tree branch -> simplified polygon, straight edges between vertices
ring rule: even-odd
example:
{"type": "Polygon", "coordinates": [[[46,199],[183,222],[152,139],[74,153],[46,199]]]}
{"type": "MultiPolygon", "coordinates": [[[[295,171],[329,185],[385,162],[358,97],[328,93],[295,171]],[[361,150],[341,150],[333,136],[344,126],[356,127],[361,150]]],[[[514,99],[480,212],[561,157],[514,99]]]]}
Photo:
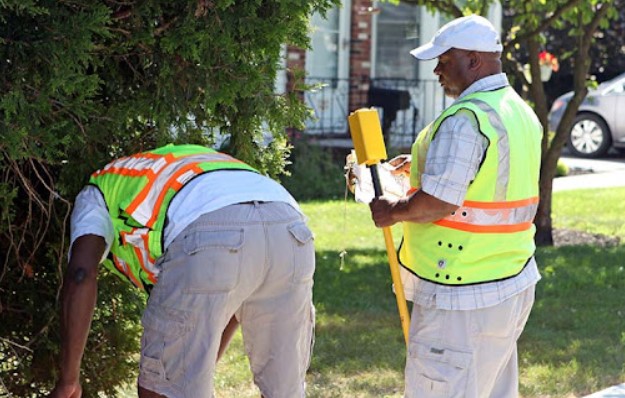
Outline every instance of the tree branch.
{"type": "Polygon", "coordinates": [[[564,12],[573,7],[581,0],[570,0],[561,7],[556,9],[549,17],[544,19],[535,29],[531,30],[519,35],[515,36],[515,38],[504,44],[504,51],[523,41],[548,29],[552,25],[554,21],[558,19],[564,12]]]}

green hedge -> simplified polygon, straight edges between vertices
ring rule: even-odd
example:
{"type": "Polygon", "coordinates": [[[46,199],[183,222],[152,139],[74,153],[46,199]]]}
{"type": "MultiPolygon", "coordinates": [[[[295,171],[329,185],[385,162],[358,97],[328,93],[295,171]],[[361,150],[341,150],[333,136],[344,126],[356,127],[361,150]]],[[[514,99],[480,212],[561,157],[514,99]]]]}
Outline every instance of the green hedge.
{"type": "Polygon", "coordinates": [[[334,149],[321,146],[313,138],[302,136],[293,141],[293,148],[291,152],[290,165],[286,167],[290,175],[283,179],[283,184],[297,200],[326,199],[338,199],[344,196],[346,187],[343,167],[348,150],[334,149]]]}
{"type": "MultiPolygon", "coordinates": [[[[282,174],[289,154],[285,131],[287,127],[302,129],[307,110],[296,94],[275,95],[274,84],[284,43],[304,47],[308,45],[308,19],[313,12],[329,8],[336,0],[187,0],[105,1],[7,0],[0,3],[0,297],[0,396],[8,393],[21,397],[42,396],[53,386],[59,349],[58,296],[67,254],[69,217],[73,198],[86,181],[89,173],[116,157],[172,142],[210,144],[229,136],[225,150],[274,178],[282,174]],[[264,148],[263,137],[268,133],[274,137],[272,144],[264,148]]],[[[146,298],[103,274],[95,319],[83,366],[84,396],[111,395],[117,386],[134,377],[139,332],[137,322],[146,298]]]]}

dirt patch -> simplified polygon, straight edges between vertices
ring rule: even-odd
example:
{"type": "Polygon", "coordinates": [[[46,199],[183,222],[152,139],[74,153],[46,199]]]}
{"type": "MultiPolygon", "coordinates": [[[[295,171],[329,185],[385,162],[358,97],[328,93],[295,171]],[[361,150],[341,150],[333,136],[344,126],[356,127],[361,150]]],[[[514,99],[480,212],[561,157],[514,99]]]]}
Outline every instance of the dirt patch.
{"type": "Polygon", "coordinates": [[[591,245],[603,247],[619,246],[621,240],[617,237],[599,234],[593,234],[580,231],[565,229],[554,229],[553,234],[554,246],[559,247],[559,246],[576,245],[591,245]]]}

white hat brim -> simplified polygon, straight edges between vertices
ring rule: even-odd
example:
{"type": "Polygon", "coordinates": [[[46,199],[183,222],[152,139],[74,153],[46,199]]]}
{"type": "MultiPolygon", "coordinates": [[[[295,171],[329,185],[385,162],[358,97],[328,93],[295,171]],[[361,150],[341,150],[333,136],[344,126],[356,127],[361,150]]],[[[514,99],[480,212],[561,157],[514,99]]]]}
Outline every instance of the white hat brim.
{"type": "Polygon", "coordinates": [[[412,50],[410,52],[411,55],[420,60],[429,60],[434,59],[438,57],[450,49],[451,47],[438,46],[431,42],[426,44],[412,50]]]}

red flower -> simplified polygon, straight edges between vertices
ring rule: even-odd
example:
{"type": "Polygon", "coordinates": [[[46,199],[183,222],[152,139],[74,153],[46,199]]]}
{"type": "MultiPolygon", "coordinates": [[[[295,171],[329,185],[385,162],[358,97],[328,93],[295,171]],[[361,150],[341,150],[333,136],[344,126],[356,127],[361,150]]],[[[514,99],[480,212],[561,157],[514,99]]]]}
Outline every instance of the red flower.
{"type": "Polygon", "coordinates": [[[557,72],[559,70],[559,66],[558,59],[552,54],[546,51],[543,51],[539,53],[539,64],[542,66],[550,66],[553,72],[557,72]]]}

